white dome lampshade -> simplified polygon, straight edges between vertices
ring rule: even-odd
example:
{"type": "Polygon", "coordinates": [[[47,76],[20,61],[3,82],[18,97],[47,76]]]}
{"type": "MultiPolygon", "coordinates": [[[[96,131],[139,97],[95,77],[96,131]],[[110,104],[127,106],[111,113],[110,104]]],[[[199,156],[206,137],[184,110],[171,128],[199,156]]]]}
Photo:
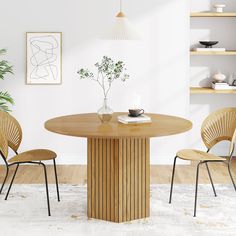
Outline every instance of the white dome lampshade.
{"type": "Polygon", "coordinates": [[[139,35],[138,34],[133,26],[125,15],[122,11],[121,8],[121,4],[122,2],[120,0],[120,11],[116,16],[115,21],[108,35],[108,39],[115,40],[136,40],[140,39],[139,35]]]}

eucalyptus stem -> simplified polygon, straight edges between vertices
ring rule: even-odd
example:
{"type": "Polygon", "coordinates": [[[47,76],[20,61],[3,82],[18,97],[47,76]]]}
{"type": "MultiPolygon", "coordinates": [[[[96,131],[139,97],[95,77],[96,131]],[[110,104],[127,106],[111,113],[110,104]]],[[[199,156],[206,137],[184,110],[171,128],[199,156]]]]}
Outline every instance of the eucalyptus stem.
{"type": "Polygon", "coordinates": [[[109,86],[106,92],[105,99],[107,96],[107,95],[111,88],[111,82],[109,82],[109,86]]]}
{"type": "Polygon", "coordinates": [[[102,79],[102,86],[105,99],[107,95],[104,82],[104,77],[102,72],[101,71],[102,79]]]}
{"type": "Polygon", "coordinates": [[[115,80],[120,80],[124,82],[128,79],[129,79],[129,75],[125,73],[126,70],[124,62],[120,61],[115,62],[110,58],[106,56],[104,56],[101,62],[95,64],[95,67],[97,67],[97,77],[95,78],[93,73],[90,70],[81,68],[78,72],[80,79],[90,79],[96,81],[102,89],[103,91],[104,97],[107,98],[109,92],[110,92],[112,84],[115,80]]]}

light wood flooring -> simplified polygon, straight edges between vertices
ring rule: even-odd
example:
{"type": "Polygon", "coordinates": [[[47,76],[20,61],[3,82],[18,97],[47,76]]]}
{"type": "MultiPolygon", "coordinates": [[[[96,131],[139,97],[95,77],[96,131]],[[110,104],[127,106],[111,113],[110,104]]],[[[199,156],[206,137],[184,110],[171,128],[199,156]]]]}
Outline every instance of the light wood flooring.
{"type": "MultiPolygon", "coordinates": [[[[86,183],[87,176],[86,175],[86,165],[58,165],[57,167],[59,179],[59,182],[63,184],[82,184],[86,183]]],[[[26,166],[20,166],[14,182],[14,183],[29,184],[40,183],[44,183],[44,176],[42,166],[24,165],[26,166]]],[[[172,170],[172,165],[151,165],[151,184],[169,184],[170,182],[172,170]]],[[[178,165],[176,169],[175,182],[176,183],[186,184],[195,183],[196,167],[195,163],[190,165],[178,165]]],[[[210,163],[209,165],[214,183],[231,183],[228,173],[227,166],[222,163],[210,163]]],[[[200,170],[200,183],[209,183],[209,179],[204,164],[200,170]]],[[[54,173],[52,164],[47,166],[49,183],[54,183],[54,173]]],[[[5,173],[5,167],[0,165],[0,183],[2,183],[5,173]]],[[[236,160],[234,160],[232,164],[232,173],[236,181],[236,160]]],[[[11,177],[15,167],[10,167],[10,178],[8,178],[8,183],[11,177]]]]}

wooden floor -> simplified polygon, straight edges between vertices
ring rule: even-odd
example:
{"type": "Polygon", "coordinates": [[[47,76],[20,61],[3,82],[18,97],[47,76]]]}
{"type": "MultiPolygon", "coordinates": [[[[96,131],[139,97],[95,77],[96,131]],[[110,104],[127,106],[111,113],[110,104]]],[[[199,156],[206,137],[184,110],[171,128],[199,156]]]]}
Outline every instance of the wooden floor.
{"type": "MultiPolygon", "coordinates": [[[[59,182],[63,184],[85,184],[87,176],[86,175],[86,165],[58,165],[57,170],[58,170],[59,182]]],[[[31,184],[36,183],[44,183],[44,176],[42,166],[24,165],[26,166],[20,166],[14,183],[27,183],[31,184]]],[[[171,176],[172,170],[172,165],[151,165],[151,184],[169,184],[171,176]]],[[[176,169],[175,182],[183,184],[195,183],[196,170],[196,166],[193,164],[189,165],[179,165],[176,169]]],[[[214,183],[231,183],[228,173],[227,166],[222,163],[210,163],[209,165],[214,183]]],[[[205,166],[200,169],[200,183],[209,183],[209,181],[205,166]]],[[[54,178],[53,166],[47,165],[49,183],[54,183],[55,179],[54,178]]],[[[2,182],[5,174],[5,167],[0,165],[0,183],[2,182]]],[[[234,160],[232,164],[232,173],[236,181],[236,160],[234,160]]],[[[13,172],[15,167],[11,167],[10,174],[11,177],[13,172]]]]}

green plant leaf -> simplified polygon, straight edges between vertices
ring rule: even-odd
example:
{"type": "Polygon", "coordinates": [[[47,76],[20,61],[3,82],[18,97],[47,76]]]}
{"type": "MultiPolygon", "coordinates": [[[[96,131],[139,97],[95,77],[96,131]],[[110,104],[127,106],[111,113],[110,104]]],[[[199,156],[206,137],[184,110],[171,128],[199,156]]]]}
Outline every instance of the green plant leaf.
{"type": "Polygon", "coordinates": [[[9,104],[13,105],[14,103],[14,101],[10,94],[7,92],[0,92],[0,110],[6,111],[7,112],[11,111],[8,106],[9,104]]]}
{"type": "MultiPolygon", "coordinates": [[[[10,112],[9,105],[13,105],[14,103],[14,101],[10,94],[7,92],[0,92],[0,110],[7,111],[5,112],[10,112]]],[[[0,63],[0,79],[2,79],[3,80],[5,75],[8,74],[13,74],[13,66],[9,64],[9,62],[5,60],[1,60],[0,63]]],[[[0,55],[4,55],[7,51],[6,49],[0,49],[0,55]]]]}

